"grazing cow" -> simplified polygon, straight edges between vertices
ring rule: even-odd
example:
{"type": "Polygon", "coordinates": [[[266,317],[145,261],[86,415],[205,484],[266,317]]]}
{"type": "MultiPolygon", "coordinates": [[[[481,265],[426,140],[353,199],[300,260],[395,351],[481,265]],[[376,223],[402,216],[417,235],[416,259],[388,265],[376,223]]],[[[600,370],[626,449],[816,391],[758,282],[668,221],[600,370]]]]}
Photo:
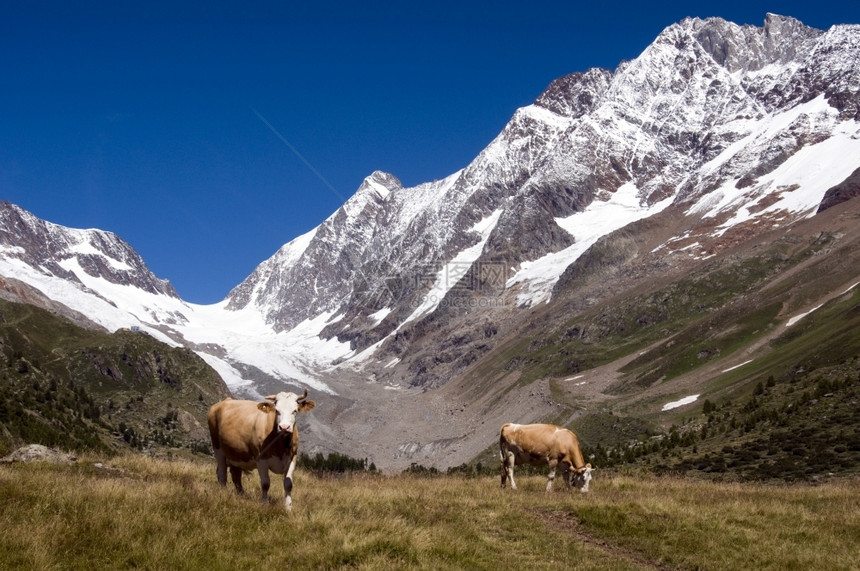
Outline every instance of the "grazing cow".
{"type": "Polygon", "coordinates": [[[307,399],[307,389],[302,396],[293,393],[283,392],[266,397],[266,402],[226,399],[215,404],[209,409],[208,422],[212,444],[217,464],[216,473],[220,486],[226,486],[226,472],[229,465],[232,480],[238,493],[243,493],[241,480],[243,471],[258,470],[262,489],[262,502],[268,502],[269,471],[284,475],[285,504],[286,510],[291,510],[292,475],[296,465],[299,437],[296,422],[297,413],[312,410],[316,403],[307,399]]]}
{"type": "Polygon", "coordinates": [[[501,427],[500,434],[501,488],[505,487],[508,477],[512,489],[516,489],[513,472],[515,464],[549,465],[549,473],[546,491],[550,493],[558,464],[562,464],[563,476],[567,489],[571,490],[570,473],[574,469],[574,485],[583,492],[587,492],[591,478],[592,466],[584,462],[577,436],[568,429],[549,424],[533,424],[523,425],[507,423],[501,427]]]}

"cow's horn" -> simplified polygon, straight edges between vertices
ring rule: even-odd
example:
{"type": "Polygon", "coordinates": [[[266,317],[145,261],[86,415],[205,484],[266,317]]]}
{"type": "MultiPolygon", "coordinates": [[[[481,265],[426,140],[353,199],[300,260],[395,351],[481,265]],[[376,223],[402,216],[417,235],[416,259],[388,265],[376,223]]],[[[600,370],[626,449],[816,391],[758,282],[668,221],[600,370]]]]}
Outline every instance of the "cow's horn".
{"type": "Polygon", "coordinates": [[[307,388],[305,388],[302,396],[297,399],[297,401],[301,401],[305,399],[306,399],[308,393],[307,388]]]}
{"type": "Polygon", "coordinates": [[[272,395],[264,397],[267,400],[274,401],[272,402],[277,401],[277,395],[272,395]]]}

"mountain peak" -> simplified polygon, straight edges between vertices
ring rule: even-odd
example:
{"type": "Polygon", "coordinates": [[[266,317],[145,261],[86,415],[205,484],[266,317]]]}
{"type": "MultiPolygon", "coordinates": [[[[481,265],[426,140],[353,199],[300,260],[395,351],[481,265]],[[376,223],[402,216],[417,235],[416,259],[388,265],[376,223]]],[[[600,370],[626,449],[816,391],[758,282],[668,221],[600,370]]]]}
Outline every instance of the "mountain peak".
{"type": "Polygon", "coordinates": [[[357,194],[371,190],[375,191],[380,197],[387,197],[388,194],[403,188],[401,181],[394,175],[383,171],[377,170],[365,178],[356,193],[357,194]]]}
{"type": "Polygon", "coordinates": [[[542,107],[562,116],[576,118],[592,111],[599,101],[600,95],[606,88],[611,78],[611,72],[603,69],[594,68],[582,73],[572,73],[554,80],[535,101],[535,105],[542,107]]]}
{"type": "Polygon", "coordinates": [[[689,18],[677,26],[689,33],[716,62],[732,73],[740,71],[755,71],[773,64],[783,64],[803,56],[812,46],[809,41],[819,37],[823,32],[805,25],[794,18],[768,13],[765,18],[763,26],[739,25],[720,18],[709,18],[705,19],[689,18]]]}
{"type": "Polygon", "coordinates": [[[356,191],[333,216],[337,218],[340,211],[345,212],[348,217],[352,219],[359,217],[373,218],[378,210],[385,202],[391,193],[403,188],[401,181],[392,174],[377,170],[365,178],[362,183],[356,191]]]}

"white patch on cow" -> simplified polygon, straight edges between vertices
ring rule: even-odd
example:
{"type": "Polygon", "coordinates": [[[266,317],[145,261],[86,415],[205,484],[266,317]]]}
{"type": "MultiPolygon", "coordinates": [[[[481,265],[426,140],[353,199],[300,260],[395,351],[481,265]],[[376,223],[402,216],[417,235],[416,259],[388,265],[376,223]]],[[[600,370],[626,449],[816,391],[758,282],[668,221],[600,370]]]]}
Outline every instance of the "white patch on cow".
{"type": "Polygon", "coordinates": [[[573,477],[573,485],[583,493],[587,493],[589,490],[589,484],[593,477],[592,472],[593,468],[588,463],[582,473],[575,473],[573,477]]]}
{"type": "Polygon", "coordinates": [[[666,411],[695,402],[700,395],[696,393],[696,395],[687,396],[677,401],[667,403],[662,407],[662,411],[666,411]]]}
{"type": "Polygon", "coordinates": [[[294,432],[298,410],[298,401],[299,395],[292,393],[282,392],[277,395],[275,400],[276,420],[278,424],[278,430],[290,433],[294,432]]]}

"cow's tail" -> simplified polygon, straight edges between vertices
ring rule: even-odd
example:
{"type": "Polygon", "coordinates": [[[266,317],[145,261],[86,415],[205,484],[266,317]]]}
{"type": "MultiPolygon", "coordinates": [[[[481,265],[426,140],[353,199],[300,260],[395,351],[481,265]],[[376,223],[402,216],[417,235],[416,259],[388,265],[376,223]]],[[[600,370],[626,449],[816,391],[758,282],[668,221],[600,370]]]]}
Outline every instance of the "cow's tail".
{"type": "Polygon", "coordinates": [[[218,408],[212,407],[208,414],[207,419],[213,451],[219,450],[221,448],[220,441],[220,437],[218,429],[218,408]]]}
{"type": "Polygon", "coordinates": [[[505,462],[505,453],[507,441],[504,435],[505,430],[511,423],[506,423],[501,426],[499,437],[499,457],[501,462],[505,462]]]}

